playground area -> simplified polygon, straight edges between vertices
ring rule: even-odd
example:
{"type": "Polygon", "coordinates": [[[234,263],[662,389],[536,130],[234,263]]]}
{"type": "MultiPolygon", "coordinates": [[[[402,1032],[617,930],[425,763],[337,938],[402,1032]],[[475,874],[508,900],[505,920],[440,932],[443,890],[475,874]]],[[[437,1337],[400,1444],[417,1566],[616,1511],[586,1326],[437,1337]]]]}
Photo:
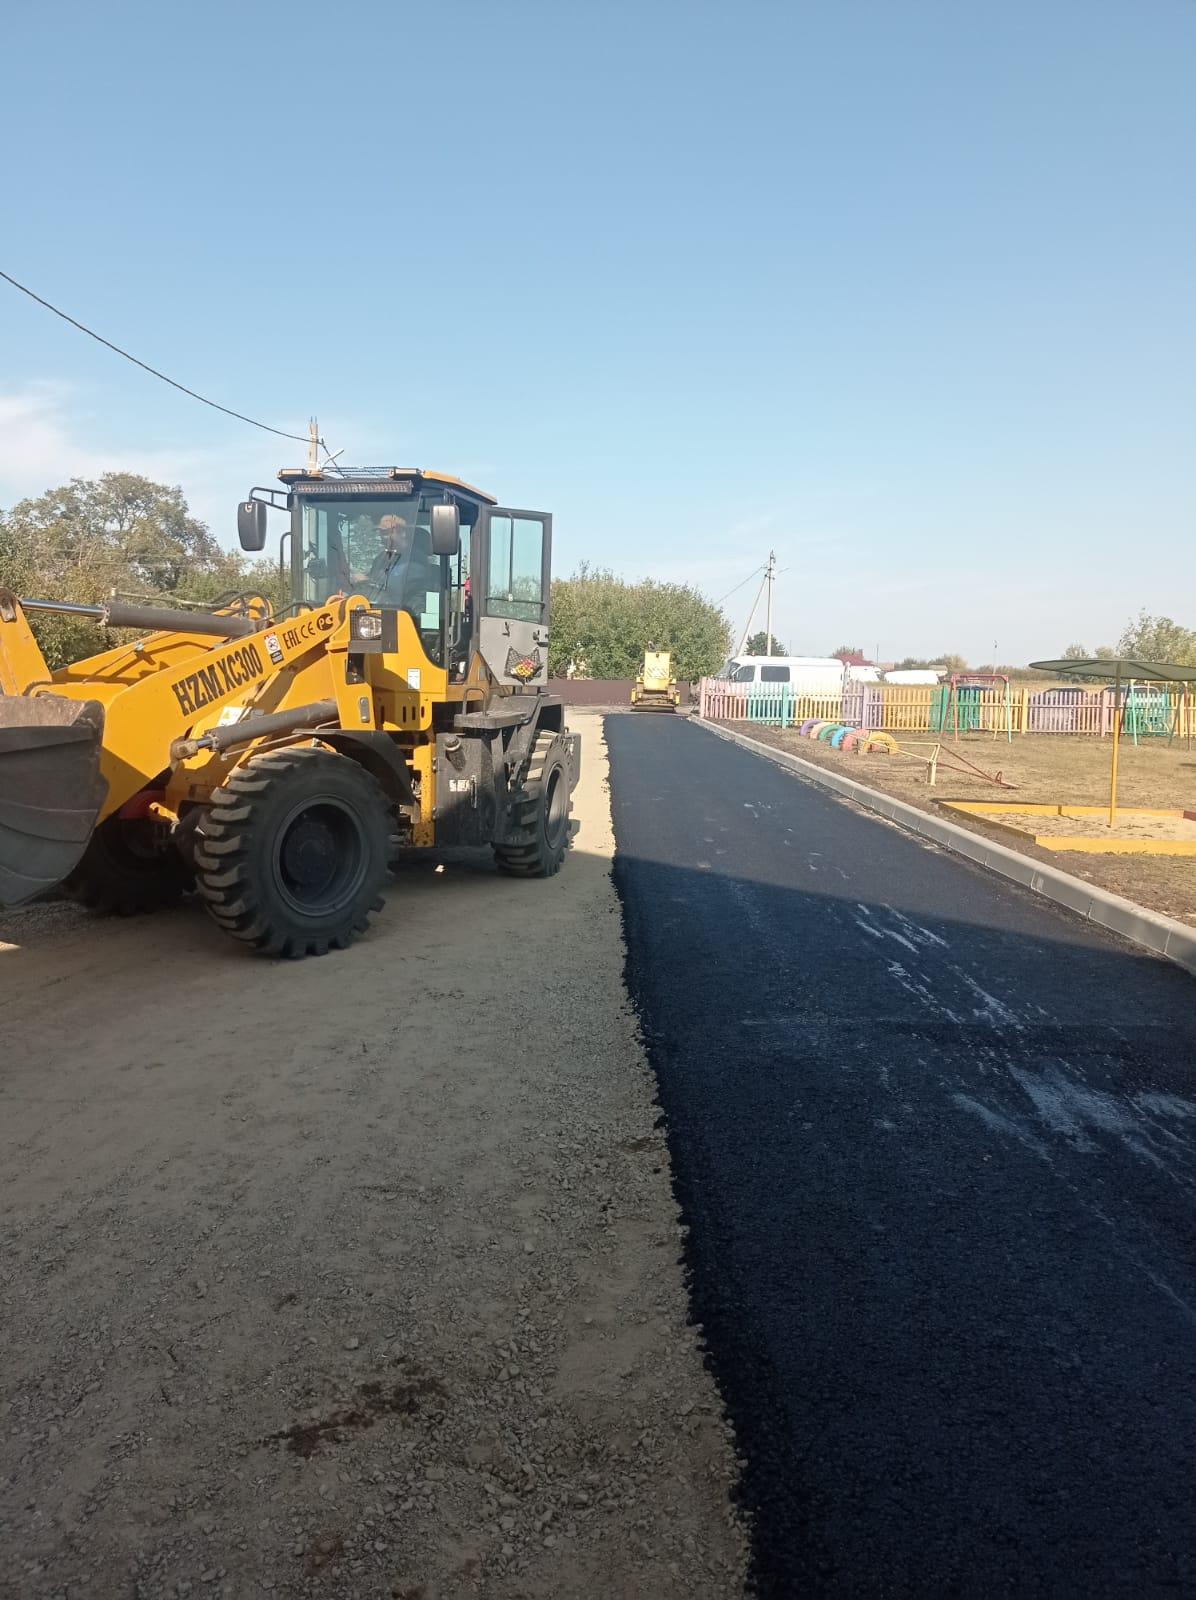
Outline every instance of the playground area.
{"type": "MultiPolygon", "coordinates": [[[[1007,740],[983,733],[963,733],[957,743],[950,735],[943,737],[935,787],[929,785],[927,761],[936,735],[923,732],[894,735],[901,754],[877,751],[845,752],[822,741],[801,736],[800,730],[736,721],[738,731],[861,782],[928,811],[944,814],[943,802],[1042,804],[1051,807],[1108,806],[1110,741],[1088,735],[1044,734],[1007,740]],[[955,753],[993,779],[999,775],[1005,788],[951,765],[955,753]]],[[[1034,834],[1057,833],[1071,824],[1036,817],[1033,830],[1018,837],[978,815],[946,810],[951,819],[1157,911],[1196,925],[1196,855],[1058,853],[1034,844],[1034,834]]],[[[1119,780],[1119,807],[1126,811],[1169,811],[1180,814],[1180,823],[1159,821],[1165,832],[1183,828],[1183,810],[1196,810],[1196,750],[1188,751],[1184,741],[1156,737],[1122,741],[1119,780]]],[[[1133,817],[1119,817],[1117,832],[1134,829],[1133,817]]],[[[1098,832],[1100,817],[1085,823],[1085,832],[1098,832]]]]}

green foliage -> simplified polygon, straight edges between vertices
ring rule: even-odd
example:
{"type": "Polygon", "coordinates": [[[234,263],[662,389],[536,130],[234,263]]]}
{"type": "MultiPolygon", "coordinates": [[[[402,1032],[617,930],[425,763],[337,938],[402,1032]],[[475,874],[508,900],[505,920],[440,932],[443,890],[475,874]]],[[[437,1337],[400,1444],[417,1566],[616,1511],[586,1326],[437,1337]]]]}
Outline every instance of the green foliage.
{"type": "Polygon", "coordinates": [[[765,656],[769,655],[784,656],[788,654],[787,650],[777,639],[775,635],[772,636],[772,649],[768,648],[768,633],[764,630],[759,630],[748,639],[745,651],[747,655],[765,656]]]}
{"type": "Polygon", "coordinates": [[[966,658],[956,653],[947,652],[933,657],[906,657],[896,665],[902,670],[919,670],[937,668],[947,673],[962,673],[968,670],[966,658]]]}
{"type": "MultiPolygon", "coordinates": [[[[246,563],[240,555],[222,549],[202,522],[191,515],[180,488],[157,484],[136,474],[111,472],[96,480],[75,479],[36,498],[22,500],[0,516],[0,584],[23,596],[98,605],[114,593],[169,604],[187,601],[209,603],[230,592],[257,591],[276,604],[289,601],[288,585],[280,585],[277,571],[269,561],[246,563]]],[[[51,668],[105,649],[120,637],[85,620],[49,614],[29,618],[51,668]]]]}
{"type": "Polygon", "coordinates": [[[715,672],[725,661],[731,645],[730,626],[721,612],[694,587],[648,580],[632,585],[608,571],[582,563],[571,578],[554,580],[549,663],[550,675],[562,676],[571,661],[582,675],[593,678],[630,678],[640,669],[647,644],[672,652],[672,673],[681,682],[715,672]]]}
{"type": "Polygon", "coordinates": [[[1196,664],[1196,633],[1167,617],[1150,615],[1143,610],[1134,621],[1128,624],[1119,641],[1119,654],[1157,663],[1188,665],[1196,664]]]}
{"type": "Polygon", "coordinates": [[[1101,645],[1090,653],[1084,645],[1076,643],[1070,645],[1063,651],[1061,659],[1070,660],[1101,659],[1113,659],[1117,653],[1111,646],[1101,645]]]}

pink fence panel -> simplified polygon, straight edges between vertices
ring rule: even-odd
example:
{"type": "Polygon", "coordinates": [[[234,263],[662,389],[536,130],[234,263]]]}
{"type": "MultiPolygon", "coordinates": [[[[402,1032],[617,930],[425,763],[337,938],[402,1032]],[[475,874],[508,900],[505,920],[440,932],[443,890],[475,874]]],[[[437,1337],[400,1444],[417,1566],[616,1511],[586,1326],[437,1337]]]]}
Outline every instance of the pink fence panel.
{"type": "Polygon", "coordinates": [[[1030,694],[1027,698],[1027,731],[1038,733],[1099,735],[1111,730],[1111,697],[1104,691],[1089,691],[1074,689],[1054,689],[1030,694]]]}
{"type": "Polygon", "coordinates": [[[699,714],[703,717],[719,721],[746,720],[746,685],[733,684],[724,679],[702,678],[699,683],[699,714]]]}

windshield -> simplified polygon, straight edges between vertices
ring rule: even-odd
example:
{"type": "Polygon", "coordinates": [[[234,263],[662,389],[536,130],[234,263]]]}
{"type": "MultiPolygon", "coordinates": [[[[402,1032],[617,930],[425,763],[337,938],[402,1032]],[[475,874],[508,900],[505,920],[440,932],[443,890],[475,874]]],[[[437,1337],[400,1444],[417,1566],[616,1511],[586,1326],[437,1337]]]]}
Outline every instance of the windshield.
{"type": "Polygon", "coordinates": [[[425,489],[406,495],[299,498],[296,533],[297,599],[317,606],[338,593],[360,593],[380,609],[404,610],[412,617],[428,659],[444,665],[446,649],[454,661],[466,651],[469,607],[468,574],[469,537],[480,510],[476,502],[464,496],[451,495],[458,507],[463,534],[461,552],[446,560],[431,553],[431,507],[448,499],[444,491],[425,489]]]}
{"type": "MultiPolygon", "coordinates": [[[[431,559],[426,531],[418,528],[419,496],[358,499],[339,504],[325,500],[301,504],[301,545],[302,599],[319,604],[335,593],[360,591],[372,600],[405,588],[410,557],[418,552],[421,563],[431,559]]],[[[399,605],[402,601],[395,597],[390,603],[399,605]]]]}

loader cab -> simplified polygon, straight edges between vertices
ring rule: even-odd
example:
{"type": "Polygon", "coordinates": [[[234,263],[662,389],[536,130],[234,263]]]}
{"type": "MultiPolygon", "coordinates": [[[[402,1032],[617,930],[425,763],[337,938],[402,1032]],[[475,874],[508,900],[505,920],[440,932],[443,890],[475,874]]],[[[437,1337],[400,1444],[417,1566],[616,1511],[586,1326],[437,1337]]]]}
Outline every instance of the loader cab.
{"type": "Polygon", "coordinates": [[[291,594],[297,604],[319,606],[336,593],[362,592],[382,610],[404,610],[412,617],[428,662],[448,669],[451,681],[463,677],[475,652],[480,650],[493,676],[509,688],[536,688],[546,684],[551,567],[551,515],[498,507],[488,494],[447,475],[406,469],[350,469],[337,476],[300,469],[280,472],[290,513],[291,594]],[[451,551],[445,545],[442,507],[455,507],[459,531],[451,551]]]}

